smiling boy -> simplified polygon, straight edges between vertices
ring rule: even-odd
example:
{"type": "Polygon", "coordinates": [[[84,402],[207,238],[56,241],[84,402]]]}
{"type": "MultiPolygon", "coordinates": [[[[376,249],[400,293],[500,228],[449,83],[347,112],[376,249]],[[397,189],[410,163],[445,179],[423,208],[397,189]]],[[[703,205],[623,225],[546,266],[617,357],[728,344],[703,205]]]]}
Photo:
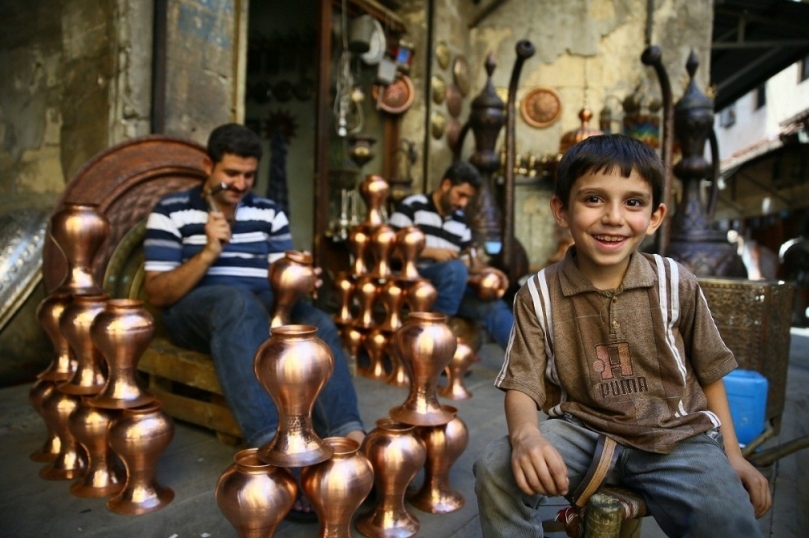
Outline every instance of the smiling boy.
{"type": "Polygon", "coordinates": [[[533,275],[516,295],[514,306],[514,334],[495,385],[504,391],[508,436],[491,443],[475,463],[476,491],[484,536],[543,536],[538,507],[544,495],[578,497],[599,444],[607,438],[618,443],[618,453],[603,483],[631,488],[643,497],[649,511],[668,536],[761,536],[756,519],[772,505],[767,480],[742,456],[733,427],[722,378],[738,365],[721,339],[695,276],[671,259],[637,252],[645,237],[653,235],[667,214],[661,201],[664,172],[658,156],[640,141],[620,135],[590,137],[567,151],[559,165],[551,208],[558,225],[569,229],[575,242],[562,261],[533,275]],[[540,424],[538,410],[542,409],[549,417],[540,424]]]}

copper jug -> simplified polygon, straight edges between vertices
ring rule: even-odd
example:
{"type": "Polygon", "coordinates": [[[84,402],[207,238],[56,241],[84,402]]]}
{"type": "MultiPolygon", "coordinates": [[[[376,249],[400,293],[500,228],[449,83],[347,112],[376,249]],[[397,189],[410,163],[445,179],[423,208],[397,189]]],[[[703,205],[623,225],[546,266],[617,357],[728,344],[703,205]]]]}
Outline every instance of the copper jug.
{"type": "Polygon", "coordinates": [[[381,279],[388,278],[392,273],[390,265],[390,257],[395,245],[397,235],[393,228],[387,225],[379,225],[371,235],[369,246],[374,261],[374,265],[371,274],[376,277],[381,279]]]}
{"type": "Polygon", "coordinates": [[[415,535],[419,531],[420,524],[418,520],[405,506],[405,494],[408,486],[425,463],[426,451],[423,441],[415,434],[414,427],[388,419],[380,419],[377,423],[377,427],[368,434],[363,442],[362,449],[371,463],[374,470],[374,479],[377,499],[372,511],[359,517],[355,525],[358,531],[368,537],[406,537],[415,535]]]}
{"type": "Polygon", "coordinates": [[[111,409],[119,409],[136,407],[147,404],[155,399],[153,395],[141,389],[136,380],[136,370],[139,359],[152,340],[155,330],[153,317],[144,307],[142,301],[131,299],[113,299],[108,301],[105,310],[97,315],[92,325],[90,333],[93,342],[106,361],[108,369],[108,379],[102,391],[90,400],[91,405],[111,409]]]}
{"type": "Polygon", "coordinates": [[[280,417],[275,437],[258,451],[259,458],[266,463],[287,467],[301,467],[318,463],[331,457],[333,449],[318,436],[312,425],[312,411],[315,401],[332,374],[334,366],[332,353],[324,342],[316,336],[317,327],[306,325],[287,325],[272,329],[271,336],[257,351],[254,367],[256,376],[275,404],[280,417]]]}
{"type": "Polygon", "coordinates": [[[353,321],[354,317],[351,310],[353,294],[355,286],[354,276],[346,271],[342,271],[338,273],[334,283],[337,290],[338,300],[339,305],[338,312],[334,319],[335,324],[342,327],[349,324],[353,321]]]}
{"type": "Polygon", "coordinates": [[[366,274],[369,269],[369,265],[366,259],[367,249],[370,242],[371,233],[373,229],[361,224],[352,228],[348,236],[348,242],[349,252],[351,256],[351,273],[357,276],[366,274]]]}
{"type": "MultiPolygon", "coordinates": [[[[450,486],[450,468],[462,454],[468,443],[468,429],[461,419],[456,416],[446,425],[417,428],[417,433],[425,444],[427,455],[424,470],[424,479],[421,489],[408,500],[419,510],[431,513],[447,513],[457,511],[464,506],[465,500],[462,494],[450,486]]],[[[447,411],[457,413],[457,409],[450,406],[444,406],[447,411]]]]}
{"type": "Polygon", "coordinates": [[[370,332],[364,339],[364,346],[368,354],[369,364],[366,368],[358,368],[358,372],[363,376],[371,379],[384,380],[387,376],[384,361],[386,348],[388,341],[388,336],[379,330],[375,329],[370,332]]]}
{"type": "Polygon", "coordinates": [[[76,360],[71,350],[68,342],[62,333],[59,324],[60,318],[66,307],[72,302],[72,296],[68,293],[52,293],[40,302],[37,308],[36,315],[39,322],[52,342],[54,350],[54,358],[46,369],[39,374],[38,378],[56,381],[63,381],[69,379],[76,370],[76,360]]]}
{"type": "Polygon", "coordinates": [[[367,214],[363,223],[370,226],[375,227],[383,224],[382,208],[388,197],[389,193],[389,186],[386,180],[382,176],[369,174],[359,186],[360,193],[367,207],[367,214]]]}
{"type": "Polygon", "coordinates": [[[109,235],[109,223],[106,217],[98,211],[98,205],[67,202],[62,209],[53,215],[50,222],[50,234],[65,257],[67,266],[67,274],[56,291],[79,295],[99,294],[103,291],[96,283],[93,275],[92,264],[97,251],[109,235]]]}
{"type": "Polygon", "coordinates": [[[172,419],[162,410],[159,402],[155,401],[144,406],[122,410],[109,427],[109,445],[123,462],[126,469],[126,480],[123,490],[107,501],[107,507],[114,512],[121,514],[138,515],[159,510],[171,502],[175,493],[169,488],[160,485],[156,478],[157,465],[161,455],[169,445],[174,435],[174,425],[172,419]]]}
{"type": "Polygon", "coordinates": [[[106,363],[91,339],[91,326],[97,316],[105,309],[108,296],[105,294],[76,296],[72,302],[66,307],[60,319],[60,330],[67,340],[77,360],[76,371],[68,380],[58,385],[59,390],[68,393],[78,395],[93,395],[98,393],[103,389],[106,382],[106,363]]]}
{"type": "Polygon", "coordinates": [[[87,453],[70,431],[68,424],[69,417],[79,406],[80,396],[64,393],[57,388],[44,400],[42,406],[43,416],[48,426],[55,432],[59,439],[59,452],[53,460],[40,470],[39,475],[42,479],[55,480],[75,479],[83,475],[87,466],[87,453]]]}
{"type": "Polygon", "coordinates": [[[452,415],[440,406],[437,399],[437,379],[443,369],[450,363],[457,346],[457,340],[446,323],[446,315],[427,312],[412,312],[400,330],[396,333],[394,342],[400,357],[406,366],[410,375],[410,391],[405,403],[391,409],[390,414],[392,419],[408,424],[420,426],[433,426],[447,423],[452,419],[452,415]]]}
{"type": "Polygon", "coordinates": [[[293,506],[297,495],[297,485],[292,472],[285,468],[264,463],[257,457],[257,448],[250,448],[238,452],[234,457],[234,462],[220,476],[215,489],[216,503],[223,515],[233,526],[241,538],[265,538],[272,537],[277,527],[293,506]]]}
{"type": "Polygon", "coordinates": [[[301,481],[302,487],[311,502],[320,522],[320,538],[352,538],[350,525],[354,514],[369,493],[374,483],[374,469],[365,454],[359,450],[360,446],[356,441],[342,437],[331,437],[323,440],[335,450],[333,455],[329,460],[301,469],[301,481]]]}
{"type": "Polygon", "coordinates": [[[420,276],[416,264],[418,258],[425,246],[426,237],[419,227],[415,226],[408,226],[401,229],[397,232],[396,245],[401,255],[403,264],[399,276],[405,280],[417,280],[420,276]]]}
{"type": "MultiPolygon", "coordinates": [[[[37,449],[29,455],[31,460],[39,462],[49,462],[56,458],[60,450],[60,440],[51,426],[46,423],[47,436],[41,447],[37,449]]],[[[45,399],[50,396],[55,389],[56,385],[55,381],[40,378],[34,383],[29,391],[29,401],[36,412],[45,420],[43,412],[43,404],[45,399]]]]}
{"type": "Polygon", "coordinates": [[[269,280],[273,295],[272,313],[269,327],[276,327],[290,324],[290,312],[296,303],[314,290],[318,278],[313,265],[313,259],[310,254],[298,251],[286,251],[284,256],[269,266],[269,280]]]}
{"type": "Polygon", "coordinates": [[[113,453],[109,446],[108,439],[109,428],[117,412],[98,408],[91,405],[88,397],[82,397],[80,404],[69,416],[68,425],[71,432],[85,450],[88,456],[88,464],[84,476],[71,485],[70,492],[77,497],[91,498],[102,497],[114,494],[121,490],[124,484],[124,477],[113,453]]]}
{"type": "Polygon", "coordinates": [[[405,300],[407,305],[411,312],[429,312],[437,297],[437,291],[430,281],[425,279],[418,279],[409,284],[406,288],[406,293],[405,300]]]}
{"type": "Polygon", "coordinates": [[[480,358],[469,345],[465,343],[462,339],[458,338],[457,343],[457,347],[452,359],[445,370],[447,380],[446,385],[438,389],[439,395],[451,399],[459,400],[471,398],[474,395],[465,387],[464,382],[465,377],[470,367],[474,362],[478,362],[480,358]]]}

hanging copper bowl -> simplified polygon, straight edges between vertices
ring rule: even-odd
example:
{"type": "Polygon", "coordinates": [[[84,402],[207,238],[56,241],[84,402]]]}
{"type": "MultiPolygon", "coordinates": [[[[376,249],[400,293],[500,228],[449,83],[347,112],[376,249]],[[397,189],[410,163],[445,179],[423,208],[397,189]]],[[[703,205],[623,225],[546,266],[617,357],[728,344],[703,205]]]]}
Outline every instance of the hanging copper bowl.
{"type": "Polygon", "coordinates": [[[415,92],[413,84],[410,78],[406,75],[400,75],[395,81],[385,87],[380,97],[380,85],[374,85],[372,89],[372,96],[377,102],[377,106],[382,110],[391,114],[400,114],[406,111],[413,103],[415,96],[415,92]]]}

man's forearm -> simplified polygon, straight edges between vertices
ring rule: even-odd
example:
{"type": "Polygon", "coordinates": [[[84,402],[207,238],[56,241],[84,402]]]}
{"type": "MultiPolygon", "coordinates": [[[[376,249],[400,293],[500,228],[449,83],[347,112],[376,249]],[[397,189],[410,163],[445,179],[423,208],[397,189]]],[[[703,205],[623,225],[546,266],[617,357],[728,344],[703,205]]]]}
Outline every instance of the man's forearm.
{"type": "Polygon", "coordinates": [[[170,271],[162,272],[151,271],[146,273],[144,286],[149,302],[154,306],[160,308],[170,306],[178,301],[193,289],[205,275],[207,271],[216,258],[211,259],[211,254],[203,250],[182,265],[170,271]]]}

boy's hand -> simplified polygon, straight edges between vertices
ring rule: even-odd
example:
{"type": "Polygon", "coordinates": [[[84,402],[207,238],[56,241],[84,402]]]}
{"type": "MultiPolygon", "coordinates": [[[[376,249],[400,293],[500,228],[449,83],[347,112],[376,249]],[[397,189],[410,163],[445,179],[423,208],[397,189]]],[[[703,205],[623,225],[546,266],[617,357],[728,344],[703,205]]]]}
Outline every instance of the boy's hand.
{"type": "Polygon", "coordinates": [[[740,455],[729,457],[731,465],[737,473],[749,495],[751,503],[754,508],[756,518],[760,518],[769,511],[772,505],[772,499],[768,481],[754,466],[740,455]]]}
{"type": "Polygon", "coordinates": [[[518,487],[525,493],[530,495],[537,494],[552,496],[564,495],[568,493],[569,483],[566,466],[560,454],[541,434],[538,428],[532,425],[527,425],[512,433],[510,437],[512,448],[511,466],[518,487]]]}

